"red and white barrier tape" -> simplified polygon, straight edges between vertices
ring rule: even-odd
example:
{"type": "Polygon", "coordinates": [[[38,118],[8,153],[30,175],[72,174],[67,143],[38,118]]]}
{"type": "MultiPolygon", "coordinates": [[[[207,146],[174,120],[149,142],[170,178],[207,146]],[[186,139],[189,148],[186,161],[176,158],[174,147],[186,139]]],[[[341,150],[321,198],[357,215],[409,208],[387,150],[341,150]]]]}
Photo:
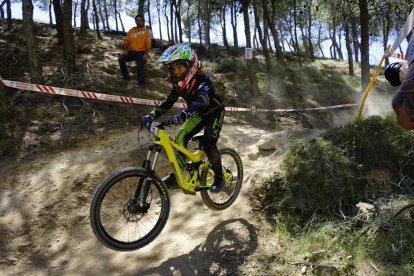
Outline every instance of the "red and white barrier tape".
{"type": "Polygon", "coordinates": [[[406,56],[407,55],[398,53],[394,53],[393,52],[392,57],[404,60],[407,60],[406,56]]]}
{"type": "MultiPolygon", "coordinates": [[[[69,96],[75,97],[119,102],[133,104],[137,104],[155,106],[157,106],[162,102],[158,100],[152,100],[121,96],[98,93],[94,92],[75,90],[55,87],[44,85],[34,84],[5,80],[0,77],[0,80],[5,86],[17,89],[51,94],[69,96]]],[[[261,109],[254,107],[250,108],[234,107],[225,107],[225,111],[237,111],[241,112],[245,111],[258,112],[292,112],[303,111],[322,110],[344,108],[353,107],[358,104],[342,104],[340,105],[336,105],[324,107],[303,108],[295,109],[291,108],[285,109],[261,109]]],[[[188,106],[184,103],[175,103],[174,107],[181,108],[185,108],[188,106]]]]}

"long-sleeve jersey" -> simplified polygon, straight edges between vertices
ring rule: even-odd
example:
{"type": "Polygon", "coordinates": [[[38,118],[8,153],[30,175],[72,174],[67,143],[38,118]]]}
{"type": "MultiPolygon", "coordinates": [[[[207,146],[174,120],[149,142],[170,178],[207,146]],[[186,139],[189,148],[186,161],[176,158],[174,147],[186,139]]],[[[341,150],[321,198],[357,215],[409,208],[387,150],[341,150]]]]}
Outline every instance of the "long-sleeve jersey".
{"type": "Polygon", "coordinates": [[[150,32],[145,28],[132,27],[128,32],[127,35],[124,39],[124,44],[129,46],[129,50],[136,51],[146,51],[150,49],[151,47],[151,41],[150,32]]]}
{"type": "Polygon", "coordinates": [[[168,111],[181,96],[184,99],[187,105],[186,110],[191,114],[196,114],[200,116],[208,114],[218,108],[222,106],[222,102],[221,97],[217,95],[214,87],[210,79],[207,75],[202,72],[195,73],[193,80],[189,84],[189,88],[184,88],[184,91],[179,91],[177,87],[174,86],[170,93],[167,97],[166,100],[162,101],[160,105],[150,112],[157,118],[168,111]]]}

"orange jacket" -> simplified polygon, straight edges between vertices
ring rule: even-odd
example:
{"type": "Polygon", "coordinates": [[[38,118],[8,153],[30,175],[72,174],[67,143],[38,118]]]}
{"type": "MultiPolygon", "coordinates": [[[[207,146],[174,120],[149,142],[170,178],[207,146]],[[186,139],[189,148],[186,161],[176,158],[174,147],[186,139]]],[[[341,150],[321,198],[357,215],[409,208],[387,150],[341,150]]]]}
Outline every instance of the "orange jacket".
{"type": "Polygon", "coordinates": [[[145,28],[132,27],[128,32],[127,35],[124,39],[124,44],[129,46],[129,50],[138,51],[146,51],[150,49],[151,47],[151,39],[149,31],[145,28]]]}

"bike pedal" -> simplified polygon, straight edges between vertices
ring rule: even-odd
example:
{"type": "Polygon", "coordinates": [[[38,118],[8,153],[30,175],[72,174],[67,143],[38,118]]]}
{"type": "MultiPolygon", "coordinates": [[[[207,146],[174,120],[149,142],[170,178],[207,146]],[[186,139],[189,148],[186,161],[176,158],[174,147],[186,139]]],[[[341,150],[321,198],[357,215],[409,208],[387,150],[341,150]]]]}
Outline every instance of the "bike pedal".
{"type": "Polygon", "coordinates": [[[195,191],[185,190],[187,189],[182,189],[184,193],[184,194],[195,195],[196,195],[196,192],[195,191]]]}

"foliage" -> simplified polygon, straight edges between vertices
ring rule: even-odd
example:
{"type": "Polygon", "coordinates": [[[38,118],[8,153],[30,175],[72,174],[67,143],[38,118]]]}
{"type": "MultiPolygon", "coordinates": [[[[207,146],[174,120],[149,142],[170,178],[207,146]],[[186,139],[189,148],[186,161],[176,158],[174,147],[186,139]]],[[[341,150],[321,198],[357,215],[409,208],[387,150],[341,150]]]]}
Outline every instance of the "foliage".
{"type": "Polygon", "coordinates": [[[309,142],[299,141],[293,144],[282,165],[285,172],[286,180],[292,193],[294,204],[302,216],[309,216],[314,212],[326,214],[336,211],[340,209],[348,208],[363,197],[361,178],[358,164],[353,160],[347,156],[345,151],[336,147],[329,141],[317,137],[309,142]]]}
{"type": "Polygon", "coordinates": [[[360,122],[346,125],[332,129],[325,134],[324,138],[330,140],[337,147],[346,151],[348,156],[352,157],[357,163],[363,165],[363,171],[365,175],[374,169],[381,168],[392,168],[401,172],[409,177],[414,178],[414,167],[413,156],[414,137],[413,133],[402,131],[400,127],[395,123],[395,119],[392,115],[385,118],[377,116],[372,116],[360,122]]]}
{"type": "MultiPolygon", "coordinates": [[[[316,267],[334,263],[332,268],[339,275],[354,275],[363,270],[365,274],[374,275],[412,275],[414,271],[414,249],[412,245],[414,241],[413,218],[406,214],[393,219],[394,214],[406,203],[404,199],[395,197],[382,205],[376,218],[372,221],[365,221],[361,227],[355,227],[357,218],[340,221],[330,221],[325,218],[315,214],[305,221],[300,222],[289,214],[278,213],[273,216],[275,235],[282,250],[281,254],[284,258],[285,263],[303,263],[309,266],[316,267]],[[387,224],[391,227],[386,228],[378,226],[387,224]]],[[[322,275],[333,275],[331,273],[322,275]]]]}
{"type": "Polygon", "coordinates": [[[238,72],[241,74],[245,74],[246,72],[246,63],[241,59],[237,58],[225,57],[226,58],[220,60],[217,66],[216,71],[218,73],[238,72]]]}
{"type": "Polygon", "coordinates": [[[281,174],[279,173],[272,176],[263,179],[256,185],[255,190],[255,194],[257,194],[259,201],[260,207],[266,214],[271,216],[280,212],[281,210],[285,213],[290,211],[294,209],[293,205],[289,187],[287,185],[286,178],[281,174]]]}
{"type": "Polygon", "coordinates": [[[402,131],[391,116],[384,118],[373,116],[359,122],[349,124],[331,129],[321,137],[308,141],[297,141],[291,146],[282,163],[282,173],[263,180],[259,186],[258,192],[262,207],[270,217],[282,210],[281,206],[295,209],[300,217],[308,218],[314,213],[329,217],[340,214],[352,214],[354,205],[359,201],[374,200],[379,197],[386,197],[395,192],[404,193],[412,190],[414,175],[413,148],[414,134],[402,131]]]}

